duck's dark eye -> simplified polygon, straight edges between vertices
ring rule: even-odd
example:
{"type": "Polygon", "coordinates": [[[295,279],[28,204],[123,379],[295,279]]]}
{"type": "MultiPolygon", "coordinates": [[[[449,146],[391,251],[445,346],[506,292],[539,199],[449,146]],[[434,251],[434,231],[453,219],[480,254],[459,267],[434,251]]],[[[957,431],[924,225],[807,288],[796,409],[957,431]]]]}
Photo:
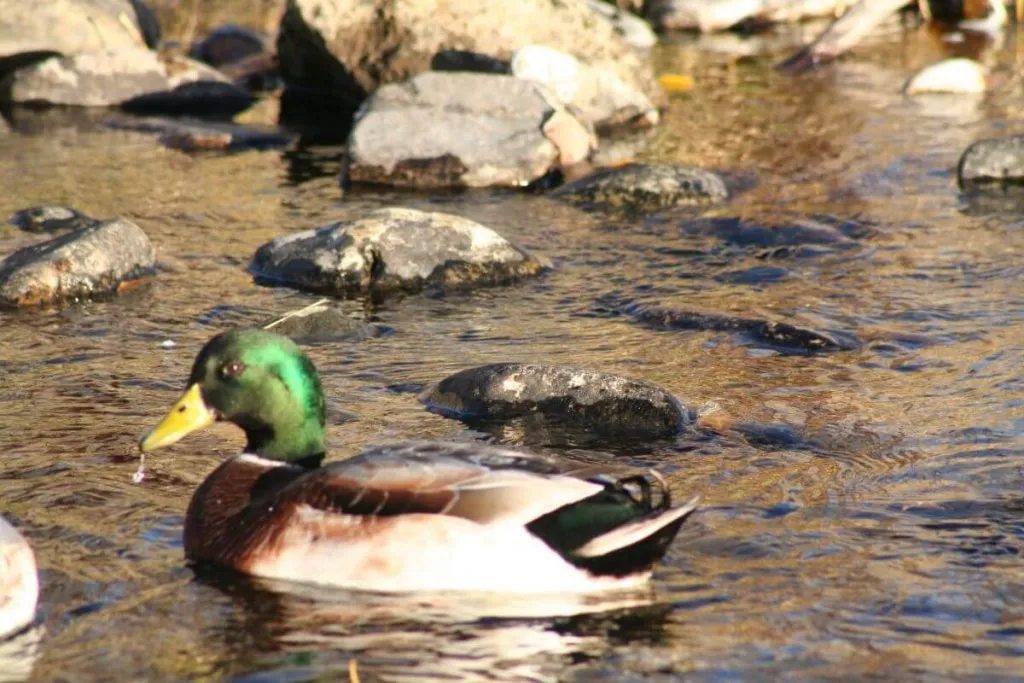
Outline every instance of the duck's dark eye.
{"type": "Polygon", "coordinates": [[[244,371],[245,367],[242,362],[235,360],[236,361],[231,361],[220,367],[220,374],[223,379],[229,379],[237,376],[244,371]]]}

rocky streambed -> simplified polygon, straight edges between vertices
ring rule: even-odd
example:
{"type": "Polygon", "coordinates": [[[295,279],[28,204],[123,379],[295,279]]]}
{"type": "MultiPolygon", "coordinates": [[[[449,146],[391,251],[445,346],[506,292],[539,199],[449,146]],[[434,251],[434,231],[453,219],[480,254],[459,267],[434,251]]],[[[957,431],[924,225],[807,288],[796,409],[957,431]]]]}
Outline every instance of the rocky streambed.
{"type": "MultiPolygon", "coordinates": [[[[1022,200],[1015,80],[978,95],[907,95],[903,85],[940,52],[927,31],[880,35],[823,74],[795,78],[773,70],[778,58],[801,45],[784,30],[746,37],[653,34],[636,14],[592,3],[530,0],[492,7],[466,2],[279,3],[245,19],[219,7],[194,16],[176,14],[167,3],[66,0],[60,14],[0,1],[0,186],[0,343],[0,512],[33,543],[42,575],[41,635],[15,652],[37,680],[109,680],[112,672],[139,680],[346,677],[354,666],[363,679],[559,680],[870,677],[1012,677],[1022,652],[1013,587],[1021,553],[1020,306],[1022,200]],[[192,571],[181,559],[182,514],[191,492],[218,459],[242,446],[234,431],[217,429],[148,462],[148,479],[133,485],[136,438],[173,399],[198,347],[220,329],[270,325],[302,343],[324,375],[333,459],[391,439],[434,438],[514,444],[587,466],[655,468],[677,495],[699,490],[704,501],[654,577],[654,595],[605,604],[545,603],[540,618],[493,620],[496,604],[329,593],[192,571]]],[[[1013,73],[1013,36],[977,55],[995,76],[1013,73]]],[[[652,3],[645,15],[663,28],[685,20],[686,3],[652,3]]]]}

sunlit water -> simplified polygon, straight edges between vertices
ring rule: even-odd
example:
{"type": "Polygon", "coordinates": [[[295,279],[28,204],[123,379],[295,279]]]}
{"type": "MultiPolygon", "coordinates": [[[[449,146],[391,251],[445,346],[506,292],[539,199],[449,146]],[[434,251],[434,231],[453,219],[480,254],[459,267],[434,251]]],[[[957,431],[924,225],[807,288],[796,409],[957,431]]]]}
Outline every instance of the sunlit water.
{"type": "MultiPolygon", "coordinates": [[[[934,97],[911,101],[897,94],[906,76],[938,54],[926,37],[881,41],[816,77],[794,81],[772,73],[770,58],[730,65],[724,56],[680,44],[663,46],[654,57],[660,69],[695,74],[696,92],[673,100],[647,157],[720,169],[744,190],[710,215],[777,222],[791,216],[829,216],[858,226],[850,243],[777,253],[680,233],[694,209],[632,219],[588,213],[537,195],[497,192],[433,195],[360,190],[343,197],[336,181],[338,149],[191,156],[159,146],[154,137],[92,128],[0,137],[0,215],[39,203],[68,204],[94,216],[124,215],[142,226],[172,267],[147,287],[111,301],[0,315],[0,508],[35,545],[43,583],[35,680],[225,679],[252,681],[344,678],[354,657],[363,680],[623,680],[811,678],[1012,678],[1024,671],[1024,200],[1009,194],[993,200],[960,193],[952,170],[963,147],[978,138],[1024,131],[1013,39],[991,61],[1008,83],[985,99],[934,97]],[[573,458],[615,458],[663,469],[677,498],[702,493],[705,506],[686,525],[654,578],[654,597],[596,614],[535,618],[530,611],[575,614],[594,605],[497,605],[485,598],[371,596],[248,582],[233,576],[198,576],[182,561],[182,515],[192,491],[220,459],[242,445],[236,430],[219,426],[149,460],[149,478],[134,486],[136,439],[176,398],[199,345],[220,329],[266,321],[315,297],[255,286],[244,270],[252,251],[268,238],[390,205],[441,210],[474,218],[555,262],[552,275],[516,286],[441,297],[405,296],[378,304],[356,299],[341,304],[353,317],[383,323],[394,331],[378,339],[311,346],[329,397],[331,457],[344,457],[368,443],[411,437],[501,440],[573,458]],[[803,439],[797,447],[753,442],[734,432],[621,448],[595,441],[579,444],[515,425],[480,432],[422,410],[414,390],[463,367],[493,361],[569,362],[656,381],[695,407],[713,401],[740,422],[787,425],[803,439]],[[866,343],[859,350],[826,355],[783,355],[722,333],[656,332],[602,313],[600,300],[610,294],[646,303],[778,319],[856,334],[866,343]]],[[[0,257],[39,238],[2,227],[0,257]]]]}

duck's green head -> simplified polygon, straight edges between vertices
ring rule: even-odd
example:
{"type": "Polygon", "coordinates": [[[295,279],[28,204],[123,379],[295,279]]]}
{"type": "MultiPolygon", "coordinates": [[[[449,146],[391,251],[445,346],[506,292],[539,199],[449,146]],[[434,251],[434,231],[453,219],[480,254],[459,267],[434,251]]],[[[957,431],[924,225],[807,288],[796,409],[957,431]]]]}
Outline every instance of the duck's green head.
{"type": "Polygon", "coordinates": [[[246,451],[268,458],[293,461],[320,457],[324,452],[325,401],[316,370],[309,358],[288,338],[259,329],[240,329],[219,334],[205,345],[195,360],[186,391],[163,420],[140,441],[140,449],[145,452],[173,444],[188,434],[220,420],[232,422],[244,430],[248,440],[246,451]]]}

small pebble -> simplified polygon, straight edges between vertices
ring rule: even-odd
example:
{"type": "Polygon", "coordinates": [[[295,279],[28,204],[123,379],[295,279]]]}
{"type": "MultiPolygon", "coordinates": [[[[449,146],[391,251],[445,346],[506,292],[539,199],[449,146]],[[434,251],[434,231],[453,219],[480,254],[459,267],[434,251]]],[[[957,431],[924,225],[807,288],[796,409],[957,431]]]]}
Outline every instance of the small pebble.
{"type": "Polygon", "coordinates": [[[166,340],[160,343],[160,347],[164,349],[171,349],[176,347],[176,343],[172,340],[166,340]]]}
{"type": "Polygon", "coordinates": [[[132,482],[135,484],[140,484],[144,480],[146,475],[145,466],[145,458],[144,454],[140,454],[140,459],[139,464],[137,470],[133,473],[132,478],[132,482]]]}

